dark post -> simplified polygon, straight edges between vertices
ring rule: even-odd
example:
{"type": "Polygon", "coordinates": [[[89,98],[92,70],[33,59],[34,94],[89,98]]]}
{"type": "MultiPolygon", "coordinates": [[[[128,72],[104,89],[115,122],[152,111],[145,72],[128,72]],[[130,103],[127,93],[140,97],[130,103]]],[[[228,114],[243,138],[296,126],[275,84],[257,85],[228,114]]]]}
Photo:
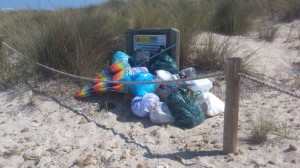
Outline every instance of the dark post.
{"type": "Polygon", "coordinates": [[[240,78],[239,74],[241,62],[241,58],[228,58],[227,61],[227,65],[226,86],[225,108],[224,120],[224,124],[223,143],[223,152],[226,154],[230,153],[234,153],[236,151],[237,139],[238,118],[239,108],[240,85],[240,78]]]}
{"type": "Polygon", "coordinates": [[[0,51],[2,47],[2,37],[0,35],[0,51]]]}

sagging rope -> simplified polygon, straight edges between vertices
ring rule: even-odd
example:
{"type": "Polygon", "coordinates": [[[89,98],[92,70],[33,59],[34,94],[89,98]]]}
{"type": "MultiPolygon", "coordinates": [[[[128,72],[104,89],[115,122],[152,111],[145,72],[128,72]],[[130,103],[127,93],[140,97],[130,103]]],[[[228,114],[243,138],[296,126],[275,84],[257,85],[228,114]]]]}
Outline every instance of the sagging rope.
{"type": "Polygon", "coordinates": [[[296,93],[294,93],[290,91],[288,91],[278,86],[276,86],[273,84],[269,83],[265,81],[263,81],[249,75],[241,73],[239,73],[239,75],[248,79],[256,82],[263,85],[273,89],[289,95],[297,98],[300,98],[300,95],[296,93]]]}
{"type": "MultiPolygon", "coordinates": [[[[158,84],[177,83],[187,81],[195,80],[199,79],[216,77],[225,75],[225,72],[223,71],[216,72],[208,74],[201,75],[195,76],[197,77],[192,77],[180,79],[171,80],[157,81],[115,81],[105,80],[95,79],[87,77],[80,76],[64,72],[50,67],[37,62],[36,63],[37,65],[51,71],[67,76],[77,79],[79,79],[89,81],[101,82],[105,83],[122,84],[128,85],[131,84],[158,84]]],[[[15,49],[7,44],[3,42],[1,43],[6,46],[13,51],[22,56],[25,56],[19,52],[15,49]]],[[[163,51],[151,57],[152,58],[158,55],[167,50],[172,48],[177,45],[173,45],[167,48],[163,51]]]]}
{"type": "MultiPolygon", "coordinates": [[[[180,79],[173,80],[159,81],[114,81],[102,80],[85,77],[80,76],[72,74],[71,74],[61,71],[55,69],[42,64],[36,62],[37,65],[44,68],[61,74],[67,76],[78,79],[92,81],[108,83],[121,84],[127,84],[125,85],[132,84],[158,84],[175,83],[200,79],[207,78],[223,76],[225,75],[225,72],[223,71],[207,74],[201,75],[195,76],[197,77],[192,77],[180,79]]],[[[241,73],[239,73],[239,75],[246,78],[256,82],[273,89],[284,93],[297,98],[300,98],[300,95],[286,90],[282,88],[266,82],[253,77],[252,76],[241,73]]],[[[15,49],[4,42],[1,43],[6,46],[13,51],[22,56],[25,56],[19,52],[15,49]]],[[[168,49],[172,48],[175,46],[173,45],[167,48],[168,49]]]]}
{"type": "Polygon", "coordinates": [[[116,81],[102,80],[85,77],[80,76],[71,74],[61,71],[57,70],[39,63],[35,63],[38,65],[44,68],[63,75],[78,79],[90,81],[100,82],[118,84],[123,84],[127,85],[132,84],[162,84],[173,83],[177,83],[181,82],[194,80],[206,78],[216,77],[225,75],[225,72],[223,71],[216,72],[208,74],[201,75],[195,76],[197,77],[192,77],[180,79],[171,80],[157,81],[116,81]]]}
{"type": "Polygon", "coordinates": [[[4,42],[1,43],[13,51],[22,56],[24,56],[24,55],[15,49],[4,42]]]}

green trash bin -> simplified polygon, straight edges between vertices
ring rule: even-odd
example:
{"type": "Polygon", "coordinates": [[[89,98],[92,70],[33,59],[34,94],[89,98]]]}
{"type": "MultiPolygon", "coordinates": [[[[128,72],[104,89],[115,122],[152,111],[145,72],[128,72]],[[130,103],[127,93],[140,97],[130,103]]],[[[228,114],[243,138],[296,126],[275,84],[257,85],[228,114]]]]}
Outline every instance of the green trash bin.
{"type": "Polygon", "coordinates": [[[177,66],[178,67],[179,67],[180,45],[180,32],[179,30],[175,28],[163,29],[157,28],[159,29],[129,29],[126,34],[126,53],[131,56],[135,57],[136,55],[140,55],[142,54],[137,54],[136,51],[149,52],[152,57],[159,49],[161,47],[167,48],[173,46],[173,47],[166,51],[169,56],[176,62],[177,66]]]}

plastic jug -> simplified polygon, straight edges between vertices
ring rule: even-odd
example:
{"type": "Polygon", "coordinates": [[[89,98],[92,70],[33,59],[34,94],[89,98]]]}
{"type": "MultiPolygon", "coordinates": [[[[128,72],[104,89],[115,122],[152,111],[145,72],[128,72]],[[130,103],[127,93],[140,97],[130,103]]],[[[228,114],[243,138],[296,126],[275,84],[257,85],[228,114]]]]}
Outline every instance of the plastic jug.
{"type": "Polygon", "coordinates": [[[212,83],[209,79],[205,78],[203,79],[196,80],[190,81],[186,81],[187,84],[189,84],[189,88],[194,92],[207,92],[213,87],[212,83]]]}

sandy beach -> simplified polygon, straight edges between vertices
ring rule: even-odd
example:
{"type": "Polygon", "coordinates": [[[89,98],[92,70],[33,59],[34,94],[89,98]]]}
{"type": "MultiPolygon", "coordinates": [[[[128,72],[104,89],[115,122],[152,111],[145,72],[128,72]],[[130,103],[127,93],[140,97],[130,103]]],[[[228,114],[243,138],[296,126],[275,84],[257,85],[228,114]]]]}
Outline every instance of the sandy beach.
{"type": "MultiPolygon", "coordinates": [[[[92,97],[82,101],[74,100],[74,93],[83,86],[64,78],[55,78],[47,81],[42,81],[35,85],[30,81],[22,83],[7,90],[0,92],[0,167],[112,167],[116,168],[127,167],[141,168],[204,167],[288,167],[295,168],[300,167],[300,99],[282,93],[242,78],[237,152],[227,155],[222,154],[224,115],[222,114],[206,119],[203,123],[191,129],[183,130],[173,125],[154,125],[149,118],[138,118],[131,113],[130,106],[131,98],[126,95],[111,93],[92,97]],[[262,114],[274,117],[274,121],[290,131],[288,137],[281,137],[270,135],[270,141],[261,145],[250,144],[247,140],[247,134],[249,130],[249,114],[257,115],[262,114]]],[[[300,19],[290,23],[279,23],[278,35],[273,42],[267,42],[258,38],[255,31],[244,36],[235,36],[231,38],[232,45],[255,51],[253,69],[265,74],[265,79],[300,95],[300,37],[299,33],[300,19]]],[[[223,101],[225,100],[225,82],[223,78],[211,78],[215,85],[211,91],[223,101]]]]}

